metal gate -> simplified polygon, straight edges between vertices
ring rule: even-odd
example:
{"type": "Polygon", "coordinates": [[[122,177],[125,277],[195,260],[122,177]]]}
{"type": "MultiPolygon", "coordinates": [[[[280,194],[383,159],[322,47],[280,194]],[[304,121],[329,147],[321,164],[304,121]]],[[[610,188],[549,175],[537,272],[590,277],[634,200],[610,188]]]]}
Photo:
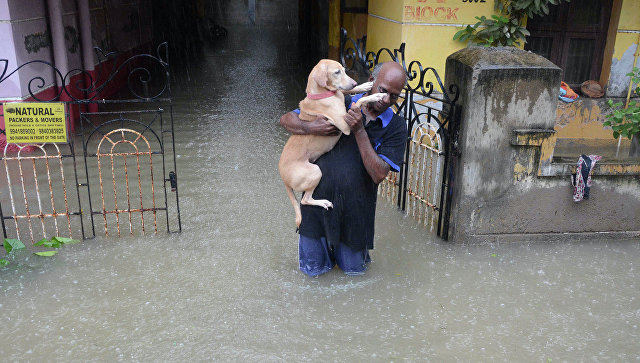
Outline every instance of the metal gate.
{"type": "Polygon", "coordinates": [[[182,231],[178,193],[176,156],[167,43],[162,43],[156,50],[157,54],[139,54],[127,57],[117,53],[106,53],[96,49],[103,72],[94,75],[84,70],[72,70],[65,74],[48,62],[38,60],[24,63],[8,74],[8,59],[0,60],[0,86],[20,70],[39,69],[40,73],[27,82],[30,99],[39,102],[64,102],[66,119],[75,119],[75,128],[69,131],[68,142],[63,144],[6,144],[1,157],[4,168],[0,168],[0,217],[4,237],[35,241],[44,238],[65,235],[72,237],[93,238],[98,234],[111,235],[156,233],[164,228],[168,232],[182,231]],[[47,96],[43,96],[44,80],[52,77],[59,84],[66,84],[47,96]],[[109,99],[104,95],[115,92],[116,96],[109,99]],[[124,83],[126,87],[114,89],[124,83]]]}
{"type": "Polygon", "coordinates": [[[348,37],[345,29],[341,29],[340,60],[344,67],[362,81],[378,62],[393,61],[400,63],[407,73],[409,82],[400,98],[400,103],[394,106],[396,113],[404,117],[408,130],[404,160],[399,173],[390,173],[378,189],[379,194],[395,201],[400,208],[431,229],[436,229],[437,235],[447,240],[448,234],[456,166],[459,157],[458,140],[460,125],[460,106],[456,104],[459,93],[457,85],[444,86],[436,70],[431,67],[423,67],[419,61],[412,61],[407,65],[405,58],[405,42],[392,51],[387,48],[366,52],[366,36],[357,40],[348,37]]]}

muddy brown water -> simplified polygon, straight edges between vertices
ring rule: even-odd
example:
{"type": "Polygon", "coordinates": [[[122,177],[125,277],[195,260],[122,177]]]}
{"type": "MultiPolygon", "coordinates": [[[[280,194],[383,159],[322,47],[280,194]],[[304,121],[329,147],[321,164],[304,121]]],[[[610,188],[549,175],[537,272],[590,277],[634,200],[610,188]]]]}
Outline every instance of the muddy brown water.
{"type": "Polygon", "coordinates": [[[10,266],[0,270],[0,355],[3,361],[366,361],[628,361],[640,359],[639,337],[640,301],[638,292],[640,241],[612,241],[463,246],[441,242],[383,200],[378,204],[374,259],[365,277],[349,277],[336,270],[318,278],[308,278],[297,270],[297,249],[292,210],[277,172],[277,160],[288,135],[276,123],[281,114],[295,107],[303,92],[305,65],[295,50],[294,33],[270,28],[231,28],[227,39],[205,49],[203,60],[177,73],[174,89],[183,233],[139,237],[99,238],[64,248],[58,256],[46,259],[21,253],[10,266]]]}

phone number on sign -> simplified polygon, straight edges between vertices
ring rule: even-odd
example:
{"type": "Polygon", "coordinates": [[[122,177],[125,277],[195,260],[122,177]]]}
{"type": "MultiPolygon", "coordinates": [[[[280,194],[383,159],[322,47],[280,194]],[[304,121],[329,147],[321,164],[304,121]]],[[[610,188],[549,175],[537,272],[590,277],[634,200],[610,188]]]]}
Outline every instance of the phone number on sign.
{"type": "Polygon", "coordinates": [[[62,128],[41,128],[37,131],[41,134],[59,134],[64,133],[64,129],[62,128]]]}

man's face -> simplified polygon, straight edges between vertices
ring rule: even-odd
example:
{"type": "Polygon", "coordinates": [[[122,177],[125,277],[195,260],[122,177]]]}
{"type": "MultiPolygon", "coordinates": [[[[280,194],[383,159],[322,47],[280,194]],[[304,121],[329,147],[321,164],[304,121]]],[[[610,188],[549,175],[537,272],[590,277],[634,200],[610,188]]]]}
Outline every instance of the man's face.
{"type": "Polygon", "coordinates": [[[405,74],[403,69],[399,66],[385,64],[381,70],[370,92],[371,94],[378,93],[386,93],[387,95],[380,101],[369,104],[369,108],[374,114],[378,115],[385,111],[387,108],[396,103],[405,83],[405,74]]]}

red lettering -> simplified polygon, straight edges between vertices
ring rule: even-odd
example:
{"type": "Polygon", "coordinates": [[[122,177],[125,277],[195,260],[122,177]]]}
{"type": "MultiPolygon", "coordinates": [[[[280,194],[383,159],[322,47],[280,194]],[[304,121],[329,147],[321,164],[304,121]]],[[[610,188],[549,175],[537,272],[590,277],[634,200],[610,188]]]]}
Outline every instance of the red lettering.
{"type": "Polygon", "coordinates": [[[456,8],[455,9],[449,8],[449,12],[447,15],[447,19],[450,20],[458,20],[456,13],[456,12],[460,9],[456,8]]]}
{"type": "Polygon", "coordinates": [[[405,6],[404,19],[407,20],[411,20],[415,19],[414,7],[412,6],[405,6]]]}
{"type": "MultiPolygon", "coordinates": [[[[433,8],[429,6],[419,6],[405,5],[404,8],[404,20],[408,21],[417,20],[427,20],[434,18],[440,21],[444,21],[449,20],[458,21],[457,13],[460,8],[442,7],[433,8]]],[[[428,0],[418,0],[418,2],[425,2],[428,0]]],[[[438,0],[438,2],[444,2],[447,0],[438,0]]]]}
{"type": "Polygon", "coordinates": [[[436,18],[437,19],[443,21],[441,20],[446,20],[446,11],[447,9],[443,7],[439,7],[435,10],[434,14],[436,18]],[[444,12],[445,14],[441,16],[440,15],[441,12],[444,12]]]}
{"type": "Polygon", "coordinates": [[[433,9],[430,7],[424,7],[421,15],[423,20],[427,20],[431,18],[433,15],[433,9]]]}

